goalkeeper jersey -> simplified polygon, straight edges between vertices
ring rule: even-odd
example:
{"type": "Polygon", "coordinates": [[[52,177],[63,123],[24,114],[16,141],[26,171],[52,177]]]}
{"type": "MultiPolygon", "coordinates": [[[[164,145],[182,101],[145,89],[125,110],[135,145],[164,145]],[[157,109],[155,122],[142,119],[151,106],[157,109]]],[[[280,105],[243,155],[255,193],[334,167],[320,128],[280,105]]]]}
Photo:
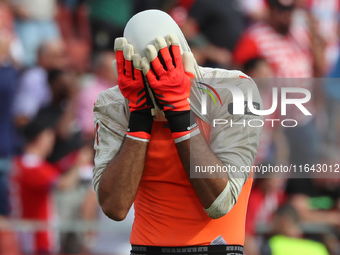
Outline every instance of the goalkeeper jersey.
{"type": "MultiPolygon", "coordinates": [[[[138,192],[134,202],[135,216],[130,241],[134,245],[169,246],[179,246],[202,245],[210,244],[213,240],[220,236],[229,244],[244,245],[245,218],[248,198],[252,182],[247,173],[236,177],[229,173],[229,180],[234,200],[234,206],[225,216],[215,220],[211,219],[205,212],[187,177],[180,160],[167,122],[154,121],[144,171],[138,192]]],[[[194,83],[191,89],[191,108],[197,117],[197,121],[201,132],[206,139],[212,152],[226,165],[232,165],[238,168],[242,166],[251,166],[255,156],[261,129],[242,125],[231,127],[227,125],[213,127],[213,119],[237,120],[262,119],[258,116],[250,115],[233,116],[226,110],[233,100],[232,95],[228,92],[223,90],[219,92],[223,105],[219,107],[208,107],[207,115],[201,115],[201,93],[194,83]]],[[[118,85],[101,93],[94,107],[96,132],[95,147],[96,153],[93,183],[96,191],[103,171],[107,165],[118,152],[127,129],[129,118],[129,109],[127,103],[119,90],[118,85]]],[[[223,84],[235,85],[243,91],[246,97],[249,86],[253,92],[253,101],[263,105],[255,83],[240,72],[206,68],[201,68],[202,77],[215,77],[208,83],[216,88],[216,82],[223,84]]]]}

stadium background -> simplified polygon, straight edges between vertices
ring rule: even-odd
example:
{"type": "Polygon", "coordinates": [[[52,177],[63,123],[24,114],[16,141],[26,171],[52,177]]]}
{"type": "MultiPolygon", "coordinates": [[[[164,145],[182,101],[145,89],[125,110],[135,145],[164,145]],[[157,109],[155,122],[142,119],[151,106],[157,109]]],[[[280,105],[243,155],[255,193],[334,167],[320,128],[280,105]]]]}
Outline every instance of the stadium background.
{"type": "MultiPolygon", "coordinates": [[[[340,84],[336,80],[340,75],[339,48],[339,22],[340,0],[295,0],[295,9],[282,8],[273,16],[265,0],[69,0],[0,0],[0,141],[0,240],[0,254],[20,254],[29,234],[48,230],[55,240],[54,245],[58,254],[129,254],[129,235],[133,218],[133,209],[125,221],[117,223],[106,218],[99,209],[91,183],[94,133],[92,108],[98,93],[117,84],[110,64],[114,60],[113,45],[114,38],[121,36],[125,24],[132,15],[145,9],[160,9],[169,13],[182,29],[199,65],[203,66],[242,70],[253,78],[262,79],[279,77],[290,78],[333,78],[313,83],[309,88],[312,92],[313,120],[295,133],[279,128],[264,127],[255,164],[287,165],[292,164],[340,164],[339,139],[340,84]],[[57,185],[44,191],[51,204],[46,205],[50,213],[38,221],[23,220],[21,215],[20,194],[16,188],[16,160],[19,155],[27,154],[27,126],[38,116],[40,121],[50,123],[58,122],[55,128],[58,137],[52,153],[46,160],[53,163],[59,171],[54,180],[57,185]],[[285,44],[272,32],[259,29],[259,25],[269,26],[277,21],[299,29],[293,40],[285,44]],[[285,54],[292,49],[301,59],[285,66],[283,75],[274,63],[287,63],[292,56],[285,54]],[[258,48],[261,40],[267,42],[264,48],[275,55],[262,54],[258,48]],[[301,69],[307,72],[296,72],[301,69]]],[[[340,254],[340,179],[335,175],[328,178],[294,179],[269,175],[256,181],[250,199],[246,233],[246,254],[266,254],[265,245],[275,245],[270,236],[289,237],[281,240],[279,248],[284,255],[298,250],[296,240],[304,239],[317,241],[325,246],[317,246],[312,242],[302,243],[318,254],[326,254],[322,247],[327,247],[328,254],[340,254]]],[[[265,106],[271,104],[268,87],[260,87],[265,106]]],[[[284,6],[293,1],[272,0],[284,6]]]]}

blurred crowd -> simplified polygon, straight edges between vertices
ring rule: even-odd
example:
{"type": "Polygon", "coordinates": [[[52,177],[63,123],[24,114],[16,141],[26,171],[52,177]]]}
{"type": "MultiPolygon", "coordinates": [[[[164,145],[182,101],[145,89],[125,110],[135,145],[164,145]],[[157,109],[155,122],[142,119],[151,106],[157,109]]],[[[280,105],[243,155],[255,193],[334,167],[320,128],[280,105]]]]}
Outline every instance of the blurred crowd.
{"type": "MultiPolygon", "coordinates": [[[[272,106],[272,86],[307,88],[313,95],[306,106],[313,116],[306,116],[296,108],[288,108],[286,119],[296,119],[298,127],[288,128],[265,121],[255,165],[303,165],[324,164],[335,167],[340,163],[339,141],[340,121],[340,75],[339,41],[340,0],[333,0],[0,0],[0,254],[128,254],[128,230],[120,234],[119,227],[105,217],[99,208],[91,183],[94,153],[93,144],[95,137],[92,108],[99,93],[118,84],[110,63],[116,58],[113,49],[114,39],[122,35],[125,24],[133,14],[148,9],[160,9],[169,13],[181,28],[200,66],[241,70],[254,79],[258,85],[266,110],[272,106]],[[106,231],[82,230],[57,231],[54,227],[57,222],[71,222],[80,220],[84,222],[99,222],[106,226],[106,231]],[[35,223],[34,231],[21,225],[16,229],[9,219],[35,223]]],[[[340,175],[327,176],[317,173],[297,176],[270,174],[256,176],[249,202],[246,226],[245,253],[249,255],[272,254],[340,254],[340,175]],[[304,228],[306,224],[313,228],[304,228]]],[[[264,118],[271,119],[283,118],[276,112],[264,118]]],[[[133,209],[125,221],[132,225],[133,209]]]]}

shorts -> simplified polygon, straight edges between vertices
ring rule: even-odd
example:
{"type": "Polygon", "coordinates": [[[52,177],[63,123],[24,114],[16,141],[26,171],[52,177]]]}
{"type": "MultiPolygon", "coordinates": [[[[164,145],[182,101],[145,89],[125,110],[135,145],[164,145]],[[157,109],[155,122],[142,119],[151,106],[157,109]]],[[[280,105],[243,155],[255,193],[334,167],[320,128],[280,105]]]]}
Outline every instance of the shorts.
{"type": "Polygon", "coordinates": [[[243,246],[239,245],[219,245],[197,246],[192,246],[170,247],[148,246],[132,245],[131,255],[168,255],[172,254],[181,255],[190,255],[194,254],[201,255],[199,254],[216,255],[243,255],[243,246]]]}

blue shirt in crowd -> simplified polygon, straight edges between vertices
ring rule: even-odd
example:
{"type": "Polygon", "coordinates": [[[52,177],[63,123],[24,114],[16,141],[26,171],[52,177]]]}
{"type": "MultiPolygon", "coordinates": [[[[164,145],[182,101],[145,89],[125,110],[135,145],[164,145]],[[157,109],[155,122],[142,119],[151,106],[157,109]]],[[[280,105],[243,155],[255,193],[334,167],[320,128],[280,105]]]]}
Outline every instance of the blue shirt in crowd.
{"type": "Polygon", "coordinates": [[[0,67],[0,142],[1,140],[0,147],[0,157],[5,157],[10,156],[13,152],[15,144],[14,135],[13,114],[13,110],[12,112],[14,97],[15,93],[18,82],[18,72],[13,68],[9,66],[0,67]]]}

